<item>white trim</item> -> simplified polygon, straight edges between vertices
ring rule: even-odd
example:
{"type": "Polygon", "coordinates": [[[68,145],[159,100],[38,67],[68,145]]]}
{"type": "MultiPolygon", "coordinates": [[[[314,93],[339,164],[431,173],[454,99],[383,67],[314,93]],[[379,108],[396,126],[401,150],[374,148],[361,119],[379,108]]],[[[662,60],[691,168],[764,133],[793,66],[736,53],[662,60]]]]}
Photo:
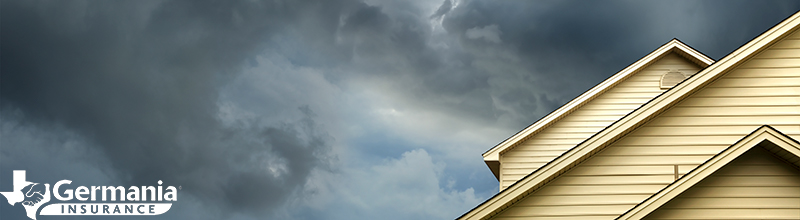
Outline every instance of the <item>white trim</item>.
{"type": "Polygon", "coordinates": [[[795,156],[800,157],[800,144],[771,127],[767,126],[763,126],[758,129],[727,149],[684,176],[664,189],[631,209],[616,219],[641,219],[654,211],[715,172],[757,145],[763,141],[766,140],[774,144],[787,151],[795,156]]]}

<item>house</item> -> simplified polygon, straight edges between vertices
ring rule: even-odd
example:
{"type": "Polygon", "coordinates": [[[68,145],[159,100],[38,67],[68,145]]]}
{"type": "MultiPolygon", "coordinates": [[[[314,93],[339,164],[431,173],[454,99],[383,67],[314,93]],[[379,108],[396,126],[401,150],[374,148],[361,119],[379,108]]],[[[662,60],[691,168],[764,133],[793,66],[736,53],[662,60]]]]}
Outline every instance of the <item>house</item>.
{"type": "Polygon", "coordinates": [[[568,103],[483,154],[486,163],[499,181],[500,192],[457,219],[800,219],[800,79],[800,12],[791,16],[716,62],[678,40],[672,40],[568,103]]]}

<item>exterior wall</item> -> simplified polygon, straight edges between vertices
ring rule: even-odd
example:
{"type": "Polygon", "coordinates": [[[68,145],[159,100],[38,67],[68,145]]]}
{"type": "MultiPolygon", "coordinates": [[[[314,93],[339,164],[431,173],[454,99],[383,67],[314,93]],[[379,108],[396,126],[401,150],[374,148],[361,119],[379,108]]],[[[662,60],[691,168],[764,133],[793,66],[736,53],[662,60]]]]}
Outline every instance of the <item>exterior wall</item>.
{"type": "Polygon", "coordinates": [[[800,139],[800,33],[796,32],[733,70],[624,137],[553,181],[543,188],[527,196],[493,218],[496,219],[518,219],[522,217],[535,217],[539,219],[613,219],[674,181],[674,166],[678,164],[681,175],[688,172],[762,125],[768,124],[796,139],[800,139]]]}
{"type": "Polygon", "coordinates": [[[529,139],[520,145],[501,155],[500,188],[502,190],[583,141],[624,116],[666,90],[660,88],[659,82],[663,74],[668,72],[672,69],[676,69],[685,74],[694,74],[700,70],[699,66],[674,53],[669,53],[649,66],[620,83],[605,93],[596,98],[529,139]]]}
{"type": "Polygon", "coordinates": [[[760,147],[755,147],[683,193],[649,215],[644,219],[800,219],[800,169],[779,159],[766,150],[760,147]]]}

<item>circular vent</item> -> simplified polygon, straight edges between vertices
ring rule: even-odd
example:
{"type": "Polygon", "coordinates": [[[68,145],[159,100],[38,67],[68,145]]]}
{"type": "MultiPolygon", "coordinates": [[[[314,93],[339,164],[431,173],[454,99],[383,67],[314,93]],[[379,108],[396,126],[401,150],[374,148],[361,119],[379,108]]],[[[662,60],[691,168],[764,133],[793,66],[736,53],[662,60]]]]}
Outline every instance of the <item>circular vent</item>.
{"type": "Polygon", "coordinates": [[[663,75],[662,76],[660,82],[660,88],[670,88],[676,85],[685,79],[687,77],[677,70],[671,70],[663,75]]]}

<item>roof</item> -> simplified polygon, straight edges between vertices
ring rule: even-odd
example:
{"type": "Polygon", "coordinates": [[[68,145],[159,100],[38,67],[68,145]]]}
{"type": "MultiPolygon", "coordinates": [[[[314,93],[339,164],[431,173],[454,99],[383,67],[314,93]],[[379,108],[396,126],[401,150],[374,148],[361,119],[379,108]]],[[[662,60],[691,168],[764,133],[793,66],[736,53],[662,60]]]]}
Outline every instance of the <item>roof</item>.
{"type": "Polygon", "coordinates": [[[534,191],[604,148],[606,146],[653,118],[661,112],[692,94],[730,70],[767,48],[793,31],[800,26],[800,12],[789,17],[715,63],[689,78],[635,110],[547,164],[513,184],[494,196],[463,215],[458,219],[483,219],[501,211],[526,195],[534,191]]]}
{"type": "Polygon", "coordinates": [[[511,149],[535,134],[545,129],[556,122],[560,119],[579,108],[623,81],[669,53],[674,52],[704,68],[714,62],[714,60],[692,48],[677,39],[673,39],[668,42],[594,87],[588,90],[582,94],[509,138],[500,143],[483,154],[484,159],[494,174],[498,177],[499,167],[495,163],[500,160],[498,155],[511,149]]]}
{"type": "Polygon", "coordinates": [[[749,150],[757,146],[763,146],[771,152],[796,166],[800,165],[800,142],[767,125],[764,125],[721,152],[657,193],[628,211],[616,219],[641,219],[656,210],[660,207],[723,167],[749,150]]]}

